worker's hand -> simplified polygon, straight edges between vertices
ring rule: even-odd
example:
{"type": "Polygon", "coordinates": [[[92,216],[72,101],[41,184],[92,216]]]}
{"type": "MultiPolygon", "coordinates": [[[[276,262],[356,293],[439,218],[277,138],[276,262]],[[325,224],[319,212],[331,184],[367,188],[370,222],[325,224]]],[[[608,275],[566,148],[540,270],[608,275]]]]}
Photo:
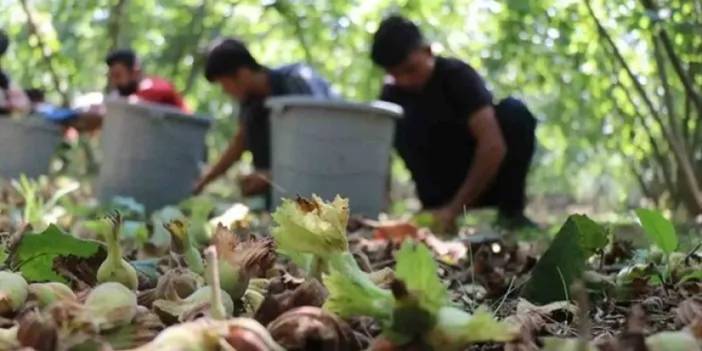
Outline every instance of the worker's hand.
{"type": "Polygon", "coordinates": [[[460,212],[455,207],[448,205],[431,211],[434,218],[434,227],[436,227],[431,229],[440,233],[448,233],[452,234],[456,232],[456,220],[460,212]]]}
{"type": "Polygon", "coordinates": [[[240,179],[240,183],[242,195],[247,196],[251,196],[261,194],[265,192],[269,188],[270,184],[269,179],[268,172],[263,171],[259,171],[249,175],[245,176],[240,179]]]}

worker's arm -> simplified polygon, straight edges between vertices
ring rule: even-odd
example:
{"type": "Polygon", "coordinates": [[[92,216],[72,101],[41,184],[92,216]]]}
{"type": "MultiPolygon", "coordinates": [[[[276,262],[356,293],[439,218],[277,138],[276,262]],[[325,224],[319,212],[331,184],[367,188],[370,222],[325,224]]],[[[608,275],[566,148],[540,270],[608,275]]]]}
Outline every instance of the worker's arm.
{"type": "Polygon", "coordinates": [[[457,216],[466,208],[474,207],[482,193],[489,187],[496,176],[507,151],[507,147],[505,142],[493,107],[489,105],[476,111],[469,119],[467,132],[471,134],[476,141],[476,147],[471,166],[464,181],[450,203],[435,212],[438,220],[446,226],[450,226],[457,216]]]}
{"type": "Polygon", "coordinates": [[[227,148],[213,167],[200,178],[196,184],[194,191],[195,194],[199,193],[210,183],[226,172],[235,162],[239,161],[246,148],[246,141],[245,126],[243,120],[240,118],[239,128],[236,134],[234,135],[227,148]]]}

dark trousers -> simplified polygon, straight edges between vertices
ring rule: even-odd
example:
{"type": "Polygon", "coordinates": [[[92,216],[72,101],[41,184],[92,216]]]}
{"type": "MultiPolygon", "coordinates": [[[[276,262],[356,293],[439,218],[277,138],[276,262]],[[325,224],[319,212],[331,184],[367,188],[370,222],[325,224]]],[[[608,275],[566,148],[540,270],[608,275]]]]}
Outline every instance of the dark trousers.
{"type": "Polygon", "coordinates": [[[514,98],[505,98],[495,108],[498,121],[502,130],[507,147],[507,152],[496,178],[489,188],[480,198],[478,202],[478,207],[497,207],[501,215],[508,216],[513,216],[522,214],[526,205],[526,179],[535,149],[535,132],[537,121],[533,115],[522,101],[514,98]]]}

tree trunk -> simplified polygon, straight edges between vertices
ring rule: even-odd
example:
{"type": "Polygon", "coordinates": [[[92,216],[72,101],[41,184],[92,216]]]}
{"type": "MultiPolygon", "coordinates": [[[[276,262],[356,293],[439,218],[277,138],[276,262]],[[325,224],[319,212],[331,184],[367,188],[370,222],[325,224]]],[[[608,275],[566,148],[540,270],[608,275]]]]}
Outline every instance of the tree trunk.
{"type": "MultiPolygon", "coordinates": [[[[702,97],[695,89],[693,81],[688,73],[683,66],[682,62],[675,51],[673,44],[665,29],[659,23],[658,26],[657,33],[669,58],[674,70],[683,84],[686,92],[692,99],[701,117],[702,117],[702,97]]],[[[645,9],[654,13],[658,11],[658,7],[654,2],[654,0],[641,0],[641,2],[645,8],[645,9]]]]}
{"type": "Polygon", "coordinates": [[[48,70],[51,77],[54,88],[61,98],[61,106],[68,106],[70,102],[70,99],[66,91],[61,87],[61,81],[55,68],[54,67],[52,59],[52,54],[48,50],[41,35],[38,30],[27,0],[20,0],[20,3],[27,18],[27,24],[32,35],[34,35],[37,40],[38,48],[41,53],[42,59],[48,70]]]}
{"type": "Polygon", "coordinates": [[[129,0],[118,0],[111,8],[107,26],[108,40],[109,44],[108,48],[108,52],[111,52],[117,49],[119,45],[119,39],[121,30],[122,16],[125,8],[129,0]]]}
{"type": "MultiPolygon", "coordinates": [[[[684,147],[680,146],[680,140],[676,139],[671,130],[671,126],[666,126],[657,109],[636,76],[633,72],[620,52],[616,44],[599,20],[594,11],[589,0],[585,0],[585,4],[598,29],[598,31],[611,48],[614,54],[615,58],[625,70],[636,90],[648,108],[654,118],[659,125],[674,157],[684,175],[685,184],[695,205],[689,208],[694,215],[702,212],[702,193],[697,176],[694,170],[694,161],[687,153],[684,147]]],[[[665,48],[667,42],[661,37],[665,48]]],[[[671,188],[671,192],[676,190],[671,188]]],[[[673,62],[674,69],[676,64],[673,62]]],[[[650,0],[641,0],[644,1],[652,1],[650,0]]],[[[671,63],[673,59],[671,56],[671,63]]],[[[702,102],[700,106],[702,109],[702,102]]]]}

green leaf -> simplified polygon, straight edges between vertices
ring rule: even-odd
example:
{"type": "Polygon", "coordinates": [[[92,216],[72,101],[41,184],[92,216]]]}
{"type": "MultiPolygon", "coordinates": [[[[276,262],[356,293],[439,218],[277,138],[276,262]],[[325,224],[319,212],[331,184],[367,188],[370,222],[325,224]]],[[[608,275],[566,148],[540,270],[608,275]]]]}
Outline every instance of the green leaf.
{"type": "Polygon", "coordinates": [[[4,243],[0,243],[0,267],[3,267],[9,255],[8,254],[6,246],[4,243]]]}
{"type": "Polygon", "coordinates": [[[589,257],[606,247],[610,237],[607,231],[600,225],[585,216],[574,216],[574,222],[577,227],[577,231],[580,233],[579,238],[579,244],[581,248],[585,253],[587,257],[589,257]]]}
{"type": "Polygon", "coordinates": [[[533,303],[542,304],[569,299],[568,289],[574,281],[581,278],[586,268],[586,260],[595,252],[603,248],[607,243],[606,231],[600,226],[584,215],[571,215],[556,236],[550,246],[537,263],[528,282],[522,292],[522,296],[533,303]]]}
{"type": "Polygon", "coordinates": [[[486,309],[480,308],[472,315],[462,310],[452,307],[444,307],[439,310],[438,317],[438,322],[434,328],[428,333],[427,340],[434,350],[464,350],[470,344],[485,342],[506,342],[514,340],[519,333],[517,326],[496,320],[486,309]]]}
{"type": "Polygon", "coordinates": [[[405,241],[400,249],[395,256],[396,259],[395,276],[404,282],[408,290],[419,298],[420,305],[432,313],[436,313],[440,308],[448,303],[448,294],[446,288],[438,277],[438,266],[430,251],[425,245],[412,242],[413,241],[405,241]]]}
{"type": "Polygon", "coordinates": [[[692,280],[698,281],[702,281],[702,270],[697,270],[686,274],[682,277],[680,279],[677,284],[679,285],[692,280]]]}
{"type": "Polygon", "coordinates": [[[381,288],[374,284],[365,272],[361,271],[350,254],[335,256],[330,274],[323,276],[323,283],[329,292],[329,296],[323,307],[327,310],[337,314],[343,318],[348,318],[358,316],[369,316],[374,318],[384,325],[390,323],[394,301],[394,299],[390,291],[381,288]]]}
{"type": "Polygon", "coordinates": [[[87,259],[100,253],[103,248],[98,242],[79,239],[65,233],[60,229],[54,225],[50,225],[47,229],[40,233],[27,234],[23,236],[12,258],[12,262],[14,270],[20,270],[23,276],[30,282],[49,281],[68,282],[65,278],[53,270],[54,260],[59,257],[63,257],[74,256],[80,258],[87,259]]]}
{"type": "Polygon", "coordinates": [[[643,228],[649,239],[663,251],[667,254],[670,254],[676,250],[678,245],[678,238],[675,228],[671,222],[664,217],[660,212],[642,208],[635,211],[643,228]]]}
{"type": "Polygon", "coordinates": [[[311,200],[302,199],[294,200],[285,199],[272,215],[277,225],[272,230],[272,234],[280,251],[290,253],[307,253],[326,258],[333,255],[342,254],[348,250],[348,243],[346,235],[346,229],[349,213],[348,200],[337,197],[331,202],[326,202],[314,195],[311,200]]]}

